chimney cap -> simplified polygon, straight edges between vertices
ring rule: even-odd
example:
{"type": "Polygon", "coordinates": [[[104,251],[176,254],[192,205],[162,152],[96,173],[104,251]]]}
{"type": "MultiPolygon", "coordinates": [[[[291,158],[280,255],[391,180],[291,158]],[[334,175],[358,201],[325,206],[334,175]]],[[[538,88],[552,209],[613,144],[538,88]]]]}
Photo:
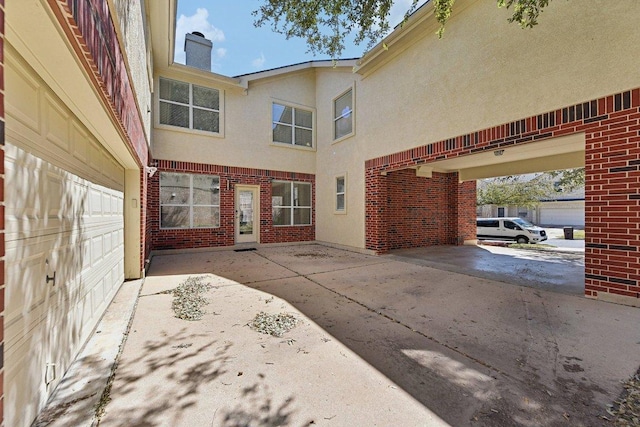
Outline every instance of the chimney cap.
{"type": "Polygon", "coordinates": [[[191,34],[204,38],[205,38],[204,34],[198,31],[193,31],[191,34]]]}

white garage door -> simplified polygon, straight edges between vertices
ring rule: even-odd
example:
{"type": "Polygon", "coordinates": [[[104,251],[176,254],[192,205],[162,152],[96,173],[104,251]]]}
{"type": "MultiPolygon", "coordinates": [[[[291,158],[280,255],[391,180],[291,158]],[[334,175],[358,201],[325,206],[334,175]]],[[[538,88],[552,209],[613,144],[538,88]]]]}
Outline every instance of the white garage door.
{"type": "Polygon", "coordinates": [[[5,363],[5,408],[6,426],[28,426],[40,410],[63,374],[95,326],[124,279],[123,205],[124,171],[27,65],[15,58],[7,63],[6,80],[7,144],[5,148],[6,254],[5,363]]]}
{"type": "Polygon", "coordinates": [[[541,204],[539,208],[540,216],[540,224],[547,226],[566,226],[583,227],[584,225],[585,208],[584,201],[569,201],[565,202],[545,202],[541,204]]]}

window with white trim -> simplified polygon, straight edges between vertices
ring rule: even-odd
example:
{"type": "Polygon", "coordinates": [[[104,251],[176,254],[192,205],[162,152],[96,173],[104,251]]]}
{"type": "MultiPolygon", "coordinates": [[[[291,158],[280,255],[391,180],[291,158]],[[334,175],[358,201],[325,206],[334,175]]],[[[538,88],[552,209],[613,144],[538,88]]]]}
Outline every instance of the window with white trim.
{"type": "Polygon", "coordinates": [[[340,176],[336,178],[335,182],[336,184],[336,199],[335,210],[338,212],[346,212],[346,176],[340,176]]]}
{"type": "Polygon", "coordinates": [[[273,142],[309,147],[313,147],[313,112],[302,108],[285,105],[274,102],[272,105],[272,138],[273,142]]]}
{"type": "Polygon", "coordinates": [[[190,228],[211,228],[220,226],[220,180],[219,176],[212,175],[160,172],[160,228],[165,229],[190,228]]]}
{"type": "Polygon", "coordinates": [[[334,140],[337,140],[353,133],[353,89],[350,89],[338,97],[334,101],[334,140]]]}
{"type": "Polygon", "coordinates": [[[216,89],[200,86],[189,83],[163,78],[159,78],[159,124],[166,125],[214,133],[220,133],[220,91],[216,89]]]}
{"type": "Polygon", "coordinates": [[[286,181],[272,181],[272,217],[274,226],[311,225],[311,202],[312,204],[311,184],[307,183],[286,181]]]}

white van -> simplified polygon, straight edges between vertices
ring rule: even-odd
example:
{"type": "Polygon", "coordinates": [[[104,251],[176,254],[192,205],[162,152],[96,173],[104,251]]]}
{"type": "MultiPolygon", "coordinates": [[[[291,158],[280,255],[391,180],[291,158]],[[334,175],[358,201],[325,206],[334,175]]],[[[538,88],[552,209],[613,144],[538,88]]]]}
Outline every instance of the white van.
{"type": "Polygon", "coordinates": [[[512,240],[518,243],[537,243],[547,240],[547,235],[545,230],[519,217],[513,218],[477,218],[477,238],[480,240],[512,240]]]}

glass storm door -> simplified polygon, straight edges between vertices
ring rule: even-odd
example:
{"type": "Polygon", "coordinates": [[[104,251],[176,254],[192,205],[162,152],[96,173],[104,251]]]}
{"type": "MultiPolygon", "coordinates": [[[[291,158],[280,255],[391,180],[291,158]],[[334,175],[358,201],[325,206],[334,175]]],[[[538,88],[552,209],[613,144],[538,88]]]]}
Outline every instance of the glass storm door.
{"type": "Polygon", "coordinates": [[[259,230],[259,186],[246,186],[236,185],[235,217],[235,239],[236,243],[253,243],[258,242],[259,230]]]}

